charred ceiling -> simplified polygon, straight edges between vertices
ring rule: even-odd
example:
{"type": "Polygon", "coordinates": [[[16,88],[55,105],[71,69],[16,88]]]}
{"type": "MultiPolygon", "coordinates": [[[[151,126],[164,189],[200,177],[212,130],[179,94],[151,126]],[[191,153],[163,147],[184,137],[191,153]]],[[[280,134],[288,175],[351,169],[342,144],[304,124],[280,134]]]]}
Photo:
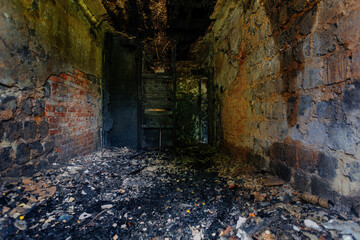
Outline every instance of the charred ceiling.
{"type": "Polygon", "coordinates": [[[174,1],[168,0],[168,24],[169,26],[168,31],[169,35],[174,37],[177,41],[178,55],[179,59],[184,59],[188,57],[189,48],[191,44],[195,42],[201,35],[203,35],[211,23],[210,16],[213,12],[216,1],[212,0],[193,1],[191,0],[174,1]]]}
{"type": "Polygon", "coordinates": [[[101,0],[109,16],[111,23],[116,30],[119,31],[125,32],[132,35],[138,35],[143,32],[148,28],[151,22],[145,17],[149,15],[150,11],[148,7],[149,5],[149,0],[140,1],[138,0],[101,0]]]}
{"type": "Polygon", "coordinates": [[[184,59],[188,57],[189,46],[197,40],[197,38],[204,34],[211,22],[209,17],[213,11],[216,1],[212,0],[193,1],[189,0],[108,0],[101,0],[104,6],[111,22],[115,30],[125,32],[141,39],[146,42],[153,42],[149,45],[159,49],[158,53],[169,47],[169,39],[176,40],[177,44],[177,54],[179,59],[184,59]]]}

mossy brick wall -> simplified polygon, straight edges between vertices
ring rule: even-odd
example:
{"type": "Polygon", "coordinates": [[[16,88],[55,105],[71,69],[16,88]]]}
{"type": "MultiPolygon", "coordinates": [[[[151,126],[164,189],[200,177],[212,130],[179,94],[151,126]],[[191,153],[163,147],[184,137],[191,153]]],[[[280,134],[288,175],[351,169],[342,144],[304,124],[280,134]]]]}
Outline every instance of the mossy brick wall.
{"type": "Polygon", "coordinates": [[[360,2],[353,0],[290,0],[286,1],[274,0],[235,1],[223,0],[218,2],[212,17],[215,21],[210,32],[202,39],[198,53],[202,54],[203,63],[214,67],[214,85],[221,102],[221,122],[224,146],[239,157],[252,162],[260,168],[269,169],[301,190],[329,198],[355,212],[360,212],[359,200],[360,192],[360,105],[359,46],[360,28],[360,2]]]}
{"type": "Polygon", "coordinates": [[[0,170],[1,176],[17,176],[30,175],[57,161],[63,161],[75,155],[86,154],[98,148],[100,139],[99,134],[100,125],[102,58],[102,29],[95,29],[87,20],[74,1],[66,0],[62,1],[28,0],[5,0],[0,2],[0,155],[0,170]]]}

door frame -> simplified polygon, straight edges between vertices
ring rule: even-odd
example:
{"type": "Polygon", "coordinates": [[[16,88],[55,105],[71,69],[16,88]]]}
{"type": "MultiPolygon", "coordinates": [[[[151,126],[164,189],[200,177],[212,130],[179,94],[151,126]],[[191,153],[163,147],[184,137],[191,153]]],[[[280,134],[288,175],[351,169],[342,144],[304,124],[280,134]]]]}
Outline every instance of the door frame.
{"type": "Polygon", "coordinates": [[[113,40],[114,38],[118,38],[120,46],[124,46],[135,47],[136,50],[135,57],[138,85],[137,92],[137,150],[141,149],[142,141],[142,88],[142,76],[141,72],[142,68],[142,46],[141,42],[137,39],[133,38],[129,38],[121,33],[113,32],[106,32],[105,34],[103,51],[102,56],[103,56],[102,63],[102,77],[103,77],[101,93],[102,104],[101,135],[101,141],[102,147],[107,148],[112,148],[111,144],[109,140],[109,134],[112,128],[112,123],[108,123],[106,119],[110,114],[108,107],[110,103],[110,94],[108,89],[109,85],[109,80],[107,74],[107,56],[109,56],[109,51],[114,51],[113,40]]]}

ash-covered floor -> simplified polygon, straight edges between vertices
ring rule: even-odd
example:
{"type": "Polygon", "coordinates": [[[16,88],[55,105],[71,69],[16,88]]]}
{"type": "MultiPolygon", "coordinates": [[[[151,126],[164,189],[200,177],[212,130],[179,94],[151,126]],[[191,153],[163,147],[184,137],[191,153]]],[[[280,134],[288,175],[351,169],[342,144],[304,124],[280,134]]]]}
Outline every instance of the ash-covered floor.
{"type": "Polygon", "coordinates": [[[180,150],[175,154],[168,152],[137,152],[125,148],[119,149],[105,150],[83,157],[74,158],[63,165],[55,165],[53,169],[16,181],[5,181],[2,186],[0,201],[0,239],[146,239],[150,240],[179,239],[244,239],[360,239],[360,219],[350,215],[307,203],[301,200],[298,194],[286,184],[264,173],[258,173],[246,165],[232,164],[228,156],[201,148],[194,147],[180,150]],[[226,167],[223,162],[229,162],[226,167]]]}

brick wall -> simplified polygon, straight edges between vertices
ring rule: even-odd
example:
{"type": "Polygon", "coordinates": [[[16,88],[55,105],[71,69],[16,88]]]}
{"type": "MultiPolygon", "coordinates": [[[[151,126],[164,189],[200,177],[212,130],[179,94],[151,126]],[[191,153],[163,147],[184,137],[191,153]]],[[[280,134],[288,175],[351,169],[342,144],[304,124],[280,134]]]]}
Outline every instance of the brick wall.
{"type": "Polygon", "coordinates": [[[74,156],[87,154],[96,150],[100,144],[100,127],[101,91],[99,78],[94,77],[86,74],[75,69],[72,73],[63,74],[50,76],[42,89],[41,96],[28,96],[20,94],[1,98],[1,109],[0,114],[2,118],[0,122],[0,138],[1,142],[0,149],[0,170],[2,176],[11,176],[30,175],[39,170],[56,161],[63,161],[74,156]]]}
{"type": "Polygon", "coordinates": [[[1,176],[20,176],[20,174],[30,174],[33,170],[41,168],[45,163],[47,164],[55,160],[52,155],[48,155],[53,150],[53,145],[51,141],[47,141],[49,125],[44,116],[44,101],[33,96],[24,96],[20,95],[14,96],[13,95],[9,96],[2,94],[0,99],[1,101],[1,107],[0,114],[2,117],[0,120],[0,170],[1,176]],[[46,156],[48,159],[40,161],[40,156],[46,156]]]}
{"type": "Polygon", "coordinates": [[[210,32],[202,39],[198,46],[201,61],[209,66],[214,66],[214,82],[217,95],[221,102],[221,120],[223,145],[242,160],[250,161],[261,168],[268,169],[301,190],[332,199],[360,213],[360,205],[353,200],[360,197],[360,134],[359,116],[360,112],[359,53],[360,19],[359,14],[360,2],[351,0],[319,0],[309,1],[301,0],[279,1],[274,0],[233,2],[235,1],[219,1],[212,16],[215,21],[210,32]]]}
{"type": "Polygon", "coordinates": [[[99,144],[100,112],[100,84],[95,77],[90,81],[87,75],[77,70],[70,74],[61,74],[58,76],[51,76],[48,81],[50,88],[50,95],[45,104],[45,115],[46,119],[49,124],[49,134],[55,143],[55,151],[63,158],[79,155],[84,155],[94,151],[99,144]]]}
{"type": "MultiPolygon", "coordinates": [[[[7,176],[16,177],[32,174],[57,161],[66,161],[70,156],[88,153],[96,149],[99,143],[100,113],[100,77],[102,73],[102,49],[103,35],[101,27],[96,28],[86,19],[76,3],[70,0],[56,1],[43,1],[5,0],[0,2],[0,78],[0,177],[7,176]],[[67,74],[58,74],[65,71],[67,74]]],[[[97,14],[103,10],[99,9],[92,13],[97,14]]]]}

